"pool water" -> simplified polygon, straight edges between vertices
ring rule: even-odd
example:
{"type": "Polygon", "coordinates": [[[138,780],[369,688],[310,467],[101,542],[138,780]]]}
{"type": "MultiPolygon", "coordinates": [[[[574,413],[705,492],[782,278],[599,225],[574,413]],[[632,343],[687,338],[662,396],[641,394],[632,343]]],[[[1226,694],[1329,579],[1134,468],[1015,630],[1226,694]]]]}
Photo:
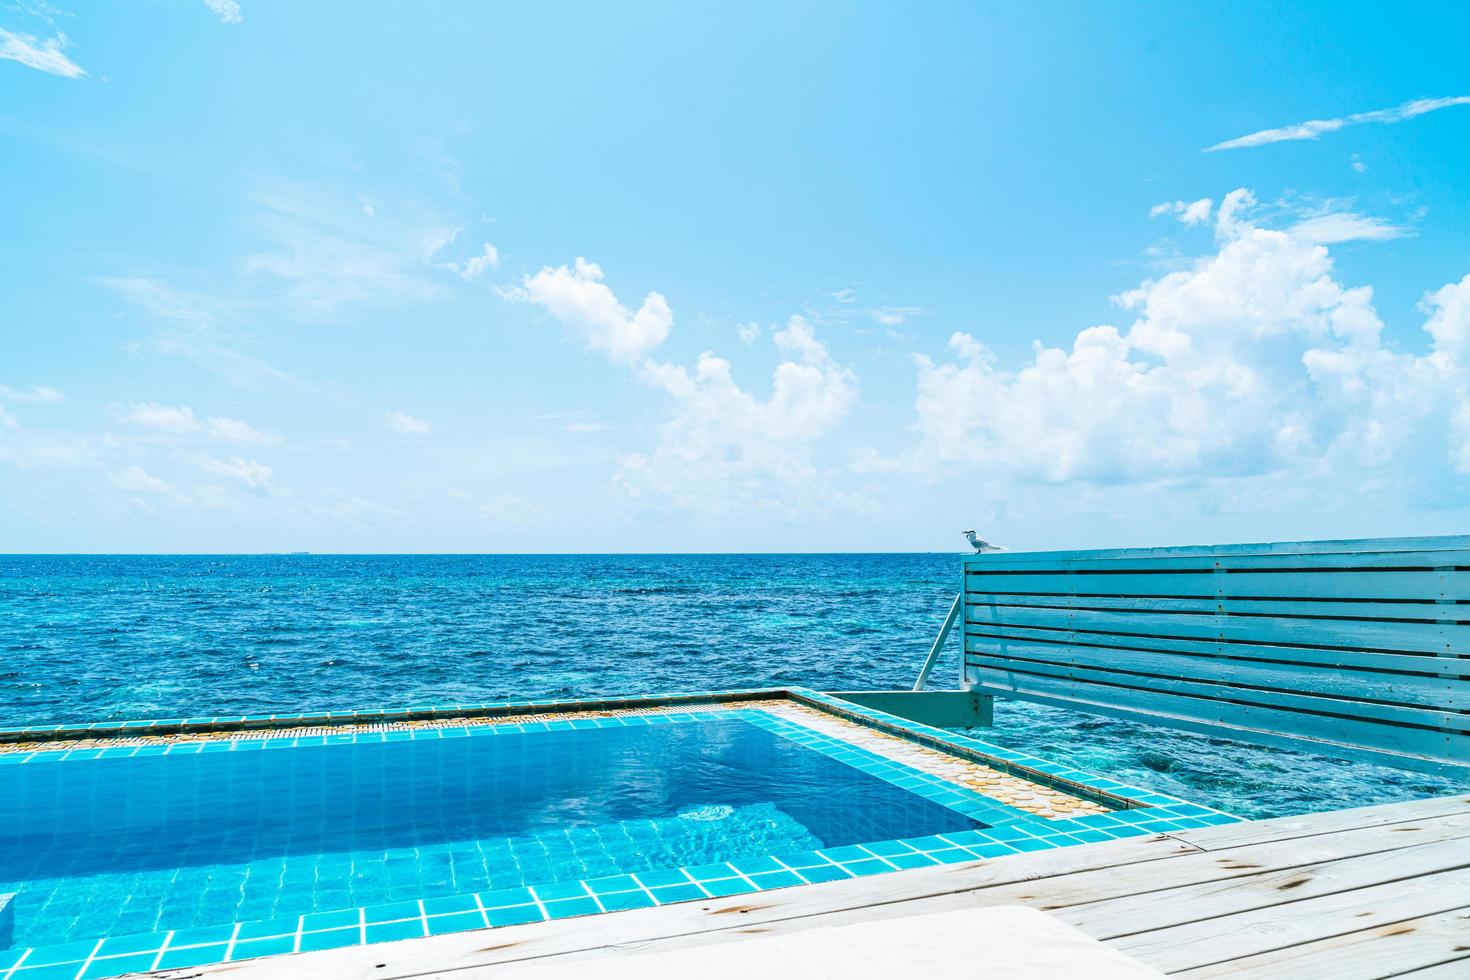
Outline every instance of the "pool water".
{"type": "Polygon", "coordinates": [[[367,741],[331,735],[320,744],[275,749],[290,742],[240,742],[230,752],[134,756],[0,766],[0,796],[10,817],[0,825],[0,894],[15,892],[11,943],[16,947],[67,943],[113,935],[195,929],[240,921],[279,919],[338,909],[721,862],[759,856],[976,829],[985,824],[734,715],[650,726],[506,733],[464,738],[465,729],[445,729],[443,738],[367,741]]]}

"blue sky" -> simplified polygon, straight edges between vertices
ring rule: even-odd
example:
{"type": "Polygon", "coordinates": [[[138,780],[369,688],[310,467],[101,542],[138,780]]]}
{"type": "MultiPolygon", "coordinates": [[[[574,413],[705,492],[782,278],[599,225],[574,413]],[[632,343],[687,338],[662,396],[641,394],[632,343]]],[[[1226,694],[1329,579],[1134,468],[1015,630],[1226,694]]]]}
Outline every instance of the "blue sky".
{"type": "Polygon", "coordinates": [[[1470,109],[1465,6],[1066,4],[1033,9],[859,4],[575,5],[436,4],[422,10],[327,2],[0,3],[0,551],[503,551],[948,550],[967,526],[1015,548],[1072,547],[1464,532],[1470,504],[1470,109]]]}

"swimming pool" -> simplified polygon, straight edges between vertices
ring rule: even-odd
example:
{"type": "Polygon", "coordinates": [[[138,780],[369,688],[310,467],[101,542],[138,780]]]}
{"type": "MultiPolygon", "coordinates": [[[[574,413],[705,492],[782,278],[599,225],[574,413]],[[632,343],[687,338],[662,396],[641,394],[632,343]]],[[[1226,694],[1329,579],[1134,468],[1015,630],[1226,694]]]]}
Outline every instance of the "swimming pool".
{"type": "MultiPolygon", "coordinates": [[[[1041,819],[1037,806],[976,791],[776,709],[725,705],[721,708],[598,716],[549,714],[513,723],[301,730],[294,734],[94,743],[67,751],[0,752],[0,792],[12,817],[0,825],[0,892],[17,895],[0,918],[0,979],[74,980],[635,908],[1054,847],[1232,818],[1176,799],[1146,794],[1131,811],[1092,805],[1077,819],[1041,819]]],[[[1109,800],[1122,785],[1099,779],[1090,792],[1109,800]]],[[[838,701],[855,717],[892,718],[838,701]]]]}

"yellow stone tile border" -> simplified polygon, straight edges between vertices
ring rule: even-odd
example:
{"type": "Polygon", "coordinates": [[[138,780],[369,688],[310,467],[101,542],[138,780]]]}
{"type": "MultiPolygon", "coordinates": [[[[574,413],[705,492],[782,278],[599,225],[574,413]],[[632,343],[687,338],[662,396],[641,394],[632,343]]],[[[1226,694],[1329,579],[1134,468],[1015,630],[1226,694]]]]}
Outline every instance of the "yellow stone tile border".
{"type": "Polygon", "coordinates": [[[908,740],[784,698],[509,715],[493,717],[448,717],[423,720],[116,737],[0,744],[0,752],[56,751],[229,740],[268,739],[458,727],[717,710],[761,710],[897,762],[1015,808],[1046,819],[1078,817],[1108,812],[1109,807],[979,763],[923,746],[908,740]]]}

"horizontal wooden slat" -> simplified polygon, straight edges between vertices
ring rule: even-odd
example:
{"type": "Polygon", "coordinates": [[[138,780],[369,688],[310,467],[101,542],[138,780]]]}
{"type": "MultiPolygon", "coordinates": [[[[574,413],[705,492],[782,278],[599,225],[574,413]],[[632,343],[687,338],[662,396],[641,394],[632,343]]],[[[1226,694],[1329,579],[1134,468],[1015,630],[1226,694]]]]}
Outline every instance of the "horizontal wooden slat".
{"type": "Polygon", "coordinates": [[[1165,573],[1136,568],[1126,571],[1035,569],[1029,575],[1013,570],[982,573],[970,567],[965,576],[966,591],[1072,595],[1085,594],[1193,597],[1197,596],[1353,600],[1367,601],[1400,600],[1419,602],[1470,602],[1470,577],[1462,572],[1428,571],[1393,571],[1313,572],[1295,574],[1237,573],[1223,574],[1207,570],[1165,573]]]}
{"type": "Polygon", "coordinates": [[[1162,597],[1127,595],[1091,595],[991,592],[972,589],[967,595],[969,602],[989,605],[1058,609],[1121,609],[1192,614],[1226,614],[1245,617],[1262,616],[1282,616],[1298,619],[1323,619],[1353,621],[1371,620],[1470,623],[1470,603],[1447,603],[1400,601],[1317,601],[1306,599],[1281,600],[1204,595],[1185,597],[1162,597]]]}
{"type": "Polygon", "coordinates": [[[1184,696],[1199,701],[1261,706],[1315,715],[1323,719],[1317,724],[1326,724],[1335,719],[1357,722],[1371,721],[1436,730],[1445,728],[1463,732],[1470,731],[1470,716],[1465,713],[1259,688],[1223,682],[1217,684],[1156,674],[1139,674],[1106,667],[1079,666],[1064,662],[1023,660],[995,655],[967,655],[967,666],[983,674],[987,672],[1020,675],[1015,683],[1026,684],[1028,678],[1042,676],[1070,682],[1079,688],[1093,686],[1122,689],[1127,688],[1184,696]]]}
{"type": "Polygon", "coordinates": [[[1441,710],[1470,711],[1470,685],[1452,679],[1411,674],[1351,671],[1328,665],[1278,663],[1111,648],[1043,644],[973,635],[966,638],[966,651],[973,663],[998,666],[1004,661],[1037,660],[1053,664],[1173,678],[1217,682],[1241,686],[1441,710]]]}
{"type": "Polygon", "coordinates": [[[1277,735],[1303,741],[1302,748],[1322,752],[1339,752],[1360,746],[1386,755],[1375,755],[1376,761],[1391,762],[1393,754],[1462,766],[1470,765],[1470,750],[1464,732],[1442,732],[1364,721],[1349,717],[1321,716],[1283,708],[1234,703],[1152,690],[1094,684],[1082,684],[1062,678],[986,670],[968,666],[967,675],[977,690],[999,695],[1026,698],[1087,711],[1130,714],[1141,719],[1198,730],[1218,729],[1222,736],[1251,740],[1256,732],[1264,736],[1277,735]]]}
{"type": "Polygon", "coordinates": [[[1163,637],[1113,637],[1075,632],[1014,627],[1000,628],[967,623],[966,636],[1002,635],[1012,640],[1036,643],[1178,653],[1234,659],[1322,665],[1353,671],[1457,677],[1470,676],[1470,657],[1442,657],[1329,648],[1289,647],[1261,644],[1245,644],[1163,637]]]}
{"type": "Polygon", "coordinates": [[[966,622],[1085,631],[1113,634],[1211,639],[1240,643],[1256,643],[1394,651],[1449,656],[1457,651],[1470,652],[1470,625],[1402,622],[1318,620],[1283,617],[1247,617],[1187,614],[1146,610],[1036,609],[971,601],[966,604],[966,622]]]}
{"type": "Polygon", "coordinates": [[[1440,552],[1470,550],[1470,534],[1408,537],[1326,540],[1152,547],[1148,548],[1099,549],[1035,552],[996,552],[967,557],[969,561],[984,562],[1022,560],[1056,564],[1114,560],[1136,560],[1143,556],[1154,558],[1223,558],[1264,556],[1440,552]]]}

